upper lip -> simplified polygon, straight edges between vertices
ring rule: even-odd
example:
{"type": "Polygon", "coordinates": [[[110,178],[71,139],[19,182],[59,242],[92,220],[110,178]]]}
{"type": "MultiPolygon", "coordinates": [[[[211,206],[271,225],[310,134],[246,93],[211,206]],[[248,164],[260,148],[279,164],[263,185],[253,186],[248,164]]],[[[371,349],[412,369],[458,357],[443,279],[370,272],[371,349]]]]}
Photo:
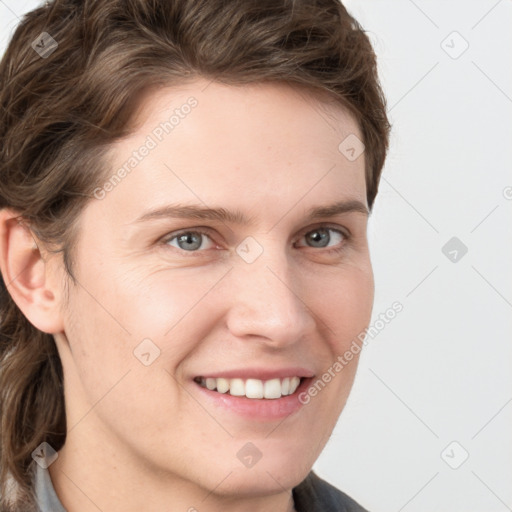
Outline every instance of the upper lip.
{"type": "Polygon", "coordinates": [[[303,367],[291,367],[271,369],[267,367],[263,368],[252,367],[250,368],[244,368],[219,371],[218,372],[212,371],[205,373],[198,374],[196,377],[210,378],[222,378],[231,379],[235,378],[248,379],[270,380],[275,378],[279,378],[281,379],[295,376],[308,378],[314,376],[314,372],[303,367]]]}

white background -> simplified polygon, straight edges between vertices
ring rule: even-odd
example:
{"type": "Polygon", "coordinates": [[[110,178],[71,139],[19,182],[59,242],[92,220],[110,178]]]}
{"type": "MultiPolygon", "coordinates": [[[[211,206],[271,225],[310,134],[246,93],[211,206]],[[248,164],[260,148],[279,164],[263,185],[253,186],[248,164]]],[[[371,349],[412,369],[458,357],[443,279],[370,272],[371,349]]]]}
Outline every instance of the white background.
{"type": "MultiPolygon", "coordinates": [[[[364,349],[353,392],[328,445],[315,466],[317,473],[353,497],[372,512],[503,512],[512,509],[512,77],[512,2],[508,0],[415,0],[351,0],[344,3],[368,33],[376,50],[393,129],[391,148],[370,222],[370,243],[376,281],[374,321],[397,300],[404,308],[364,349]],[[441,249],[454,236],[468,248],[464,256],[459,249],[448,258],[441,249]]],[[[33,1],[0,0],[0,52],[4,50],[10,35],[21,15],[39,4],[33,1]]]]}

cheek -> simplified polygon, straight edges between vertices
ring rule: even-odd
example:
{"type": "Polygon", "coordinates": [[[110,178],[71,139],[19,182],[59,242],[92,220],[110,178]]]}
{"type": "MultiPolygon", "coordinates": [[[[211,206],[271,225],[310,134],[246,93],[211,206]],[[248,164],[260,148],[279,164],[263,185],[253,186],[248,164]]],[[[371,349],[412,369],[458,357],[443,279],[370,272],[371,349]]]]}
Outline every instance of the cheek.
{"type": "Polygon", "coordinates": [[[123,337],[129,336],[134,341],[154,337],[160,339],[168,334],[192,312],[219,280],[224,272],[222,269],[206,270],[192,267],[187,269],[149,268],[143,265],[125,268],[122,273],[113,265],[112,272],[86,276],[83,281],[87,283],[87,294],[80,290],[74,308],[82,311],[83,316],[98,315],[94,327],[106,329],[123,337]]]}
{"type": "Polygon", "coordinates": [[[317,291],[311,295],[315,297],[315,312],[322,318],[326,331],[326,338],[330,340],[331,349],[336,355],[343,352],[359,334],[365,330],[371,318],[374,296],[374,281],[371,266],[369,264],[364,266],[348,267],[331,276],[326,276],[323,281],[323,286],[317,286],[317,291]]]}
{"type": "Polygon", "coordinates": [[[171,269],[168,265],[119,265],[105,257],[109,264],[93,265],[83,269],[79,277],[80,284],[71,290],[66,315],[67,320],[65,330],[79,374],[92,399],[99,398],[116,378],[120,377],[128,370],[142,370],[164,369],[172,373],[182,360],[187,358],[197,345],[211,330],[211,325],[217,318],[219,303],[214,299],[215,287],[230,268],[222,265],[171,269]],[[159,355],[147,368],[137,359],[134,353],[143,340],[152,340],[159,355]],[[206,310],[210,306],[211,314],[206,310]]]}
{"type": "Polygon", "coordinates": [[[310,404],[315,412],[315,419],[311,419],[310,432],[315,433],[310,437],[319,440],[316,446],[319,453],[328,440],[348,399],[355,377],[362,344],[357,338],[367,327],[371,318],[374,294],[374,282],[370,263],[366,265],[347,266],[318,281],[315,293],[310,293],[308,304],[318,319],[319,330],[324,324],[322,342],[316,348],[316,354],[322,362],[321,370],[302,399],[310,404]]]}
{"type": "MultiPolygon", "coordinates": [[[[190,333],[186,336],[186,322],[178,322],[184,315],[182,306],[173,311],[173,305],[167,301],[162,304],[162,298],[157,292],[152,297],[133,293],[132,287],[126,282],[126,289],[119,286],[107,293],[107,288],[93,287],[90,282],[87,292],[82,289],[76,290],[69,303],[66,332],[72,355],[68,362],[67,387],[68,398],[71,402],[68,412],[71,418],[71,424],[80,424],[79,432],[89,428],[96,428],[95,420],[107,425],[123,440],[132,438],[135,431],[164,429],[172,423],[172,411],[180,407],[179,389],[172,378],[173,369],[190,352],[192,339],[190,333]],[[143,353],[149,353],[151,363],[145,366],[143,353]],[[161,335],[174,324],[178,325],[166,336],[161,335]],[[101,296],[101,305],[96,298],[101,296]]],[[[144,446],[148,450],[157,440],[149,439],[144,446]]]]}
{"type": "Polygon", "coordinates": [[[180,376],[182,363],[192,356],[195,351],[200,348],[203,340],[208,338],[222,314],[222,306],[217,297],[215,288],[227,270],[220,267],[214,268],[192,268],[171,270],[167,269],[146,273],[143,279],[126,281],[126,294],[131,305],[124,315],[125,321],[137,340],[150,339],[158,347],[159,355],[152,366],[180,376]]]}

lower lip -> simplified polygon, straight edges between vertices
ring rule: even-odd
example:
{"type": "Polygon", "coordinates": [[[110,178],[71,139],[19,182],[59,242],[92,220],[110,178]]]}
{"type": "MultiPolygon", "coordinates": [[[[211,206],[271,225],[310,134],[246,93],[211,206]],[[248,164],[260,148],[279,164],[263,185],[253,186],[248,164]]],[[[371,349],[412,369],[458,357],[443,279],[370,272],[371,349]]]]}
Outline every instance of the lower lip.
{"type": "Polygon", "coordinates": [[[207,400],[211,401],[215,406],[219,406],[241,416],[256,420],[270,421],[284,418],[298,411],[304,405],[299,400],[299,395],[309,387],[312,378],[304,378],[294,393],[277,399],[252,399],[245,397],[237,396],[233,396],[228,393],[221,393],[204,388],[194,381],[192,382],[199,390],[207,400]]]}

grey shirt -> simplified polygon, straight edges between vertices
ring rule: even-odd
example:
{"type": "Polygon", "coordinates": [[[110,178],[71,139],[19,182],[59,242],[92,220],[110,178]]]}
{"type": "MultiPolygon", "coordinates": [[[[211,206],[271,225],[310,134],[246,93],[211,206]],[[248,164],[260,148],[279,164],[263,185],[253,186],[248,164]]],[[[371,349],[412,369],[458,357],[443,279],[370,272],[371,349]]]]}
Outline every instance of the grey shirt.
{"type": "MultiPolygon", "coordinates": [[[[303,482],[292,490],[295,506],[297,512],[368,512],[347,495],[320,478],[312,471],[311,471],[303,482]]],[[[36,464],[34,480],[35,491],[40,512],[66,512],[55,491],[51,480],[49,471],[36,464]]]]}
{"type": "Polygon", "coordinates": [[[34,488],[38,505],[41,512],[66,512],[56,493],[52,483],[49,471],[43,468],[38,464],[36,462],[34,472],[34,488]]]}

